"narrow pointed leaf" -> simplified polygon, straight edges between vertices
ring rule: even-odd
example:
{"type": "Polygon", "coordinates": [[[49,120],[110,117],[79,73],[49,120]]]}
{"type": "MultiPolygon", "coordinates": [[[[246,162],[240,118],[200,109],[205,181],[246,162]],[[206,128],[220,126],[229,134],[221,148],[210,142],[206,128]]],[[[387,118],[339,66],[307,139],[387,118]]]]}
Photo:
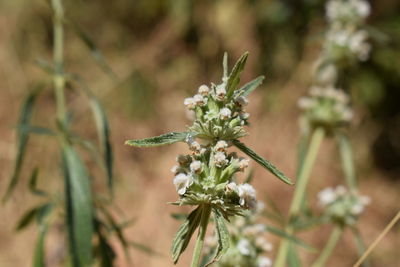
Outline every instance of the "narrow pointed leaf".
{"type": "Polygon", "coordinates": [[[187,247],[194,232],[199,225],[201,220],[202,208],[198,207],[191,212],[183,224],[179,228],[173,240],[171,250],[173,261],[176,264],[178,261],[180,256],[187,247]]]}
{"type": "Polygon", "coordinates": [[[30,192],[36,195],[46,197],[50,195],[46,192],[37,188],[37,182],[39,171],[39,169],[37,168],[35,168],[31,175],[31,177],[29,181],[29,188],[30,192]]]}
{"type": "Polygon", "coordinates": [[[16,229],[16,231],[19,231],[24,229],[31,224],[34,220],[39,209],[40,209],[40,205],[39,207],[35,207],[27,211],[21,218],[17,224],[16,229]]]}
{"type": "Polygon", "coordinates": [[[38,95],[44,86],[40,85],[30,91],[28,95],[23,102],[17,126],[16,130],[17,138],[17,153],[15,161],[15,165],[13,173],[4,197],[2,202],[5,202],[11,195],[13,191],[19,180],[22,167],[24,160],[27,145],[29,137],[29,133],[25,131],[20,130],[30,124],[33,113],[33,108],[38,95]]]}
{"type": "Polygon", "coordinates": [[[101,228],[102,222],[97,219],[96,217],[95,222],[95,230],[97,237],[98,235],[99,243],[97,249],[98,256],[100,259],[100,267],[113,267],[114,265],[114,261],[116,257],[116,255],[113,249],[109,243],[106,236],[102,233],[101,228]]]}
{"type": "Polygon", "coordinates": [[[356,174],[355,173],[353,156],[351,144],[348,137],[346,135],[342,134],[337,134],[337,140],[339,144],[340,156],[341,157],[342,167],[346,178],[346,182],[349,188],[353,190],[356,190],[357,186],[356,174]]]}
{"type": "Polygon", "coordinates": [[[38,211],[37,214],[37,218],[39,230],[39,234],[35,249],[34,248],[33,267],[44,267],[46,266],[45,261],[45,239],[47,232],[49,226],[47,221],[46,220],[47,215],[51,212],[53,208],[53,204],[51,203],[47,203],[47,204],[42,206],[38,211]]]}
{"type": "Polygon", "coordinates": [[[280,171],[270,162],[260,156],[244,144],[237,140],[233,140],[233,144],[243,152],[249,156],[259,164],[265,168],[273,174],[278,178],[287,184],[292,185],[293,185],[293,182],[280,171]]]}
{"type": "Polygon", "coordinates": [[[145,253],[151,256],[161,256],[162,254],[154,250],[150,247],[140,243],[131,241],[129,243],[132,247],[145,253]]]}
{"type": "Polygon", "coordinates": [[[302,241],[294,236],[288,234],[283,230],[280,229],[272,226],[266,226],[266,230],[269,232],[278,236],[286,239],[292,242],[292,243],[302,247],[310,251],[316,251],[315,248],[314,248],[307,244],[302,241]]]}
{"type": "Polygon", "coordinates": [[[235,89],[238,85],[240,81],[240,75],[243,70],[247,60],[249,53],[245,52],[239,59],[236,63],[231,72],[228,79],[226,88],[227,94],[227,98],[229,98],[232,96],[235,89]]]}
{"type": "MultiPolygon", "coordinates": [[[[359,231],[356,227],[351,227],[352,232],[353,232],[358,252],[359,257],[360,257],[365,253],[366,249],[366,247],[363,239],[359,231]]],[[[369,267],[371,266],[369,258],[367,257],[363,262],[361,265],[363,267],[369,267]]]]}
{"type": "Polygon", "coordinates": [[[288,267],[301,267],[301,261],[299,255],[297,251],[297,249],[291,242],[289,245],[287,259],[288,267]]]}
{"type": "Polygon", "coordinates": [[[218,239],[218,245],[216,253],[214,257],[211,262],[210,262],[205,266],[208,266],[217,261],[221,258],[223,254],[225,254],[228,249],[229,249],[230,243],[230,237],[229,232],[226,225],[225,220],[223,216],[219,211],[215,209],[214,212],[214,217],[218,239]]]}
{"type": "Polygon", "coordinates": [[[255,79],[247,83],[242,87],[238,89],[234,92],[234,97],[243,96],[247,96],[259,86],[261,85],[265,77],[264,76],[260,76],[255,79]]]}
{"type": "Polygon", "coordinates": [[[137,140],[129,140],[124,143],[127,145],[139,147],[153,147],[167,145],[175,143],[181,141],[185,141],[190,134],[189,132],[170,132],[172,133],[167,133],[159,136],[153,137],[137,140]]]}
{"type": "Polygon", "coordinates": [[[63,148],[63,160],[66,194],[67,227],[72,261],[74,266],[89,266],[92,262],[92,247],[93,225],[93,207],[90,184],[89,178],[85,167],[76,151],[70,145],[65,145],[63,148]]]}
{"type": "Polygon", "coordinates": [[[34,134],[51,136],[55,136],[56,134],[55,132],[50,129],[43,127],[39,126],[27,125],[20,125],[22,126],[18,126],[18,131],[28,134],[32,133],[34,134]]]}

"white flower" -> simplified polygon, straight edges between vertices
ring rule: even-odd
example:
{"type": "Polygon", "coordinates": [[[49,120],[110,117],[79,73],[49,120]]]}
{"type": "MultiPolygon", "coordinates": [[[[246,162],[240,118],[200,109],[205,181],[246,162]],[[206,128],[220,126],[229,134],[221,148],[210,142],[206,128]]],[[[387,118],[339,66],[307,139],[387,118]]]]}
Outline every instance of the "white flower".
{"type": "Polygon", "coordinates": [[[244,236],[255,237],[259,235],[265,231],[265,225],[261,224],[257,224],[253,225],[250,225],[246,227],[243,229],[243,234],[246,235],[244,236]]]}
{"type": "Polygon", "coordinates": [[[360,204],[362,203],[358,203],[354,205],[351,208],[351,213],[354,215],[360,215],[364,210],[364,205],[360,204]]]}
{"type": "Polygon", "coordinates": [[[190,170],[195,173],[200,173],[201,171],[201,162],[196,160],[197,161],[193,161],[190,165],[190,170]]]}
{"type": "Polygon", "coordinates": [[[220,114],[221,119],[225,120],[230,118],[232,113],[230,109],[228,108],[222,108],[220,111],[219,116],[220,114]]]}
{"type": "Polygon", "coordinates": [[[238,186],[238,194],[240,198],[239,203],[240,205],[245,206],[251,209],[256,207],[256,192],[255,190],[250,184],[246,183],[238,186]]]}
{"type": "Polygon", "coordinates": [[[337,196],[335,191],[331,188],[327,188],[322,191],[318,193],[318,195],[319,201],[322,206],[325,206],[330,204],[336,200],[337,196]]]}
{"type": "Polygon", "coordinates": [[[260,256],[258,259],[257,263],[257,267],[271,267],[272,265],[272,260],[269,258],[264,256],[260,256]]]}
{"type": "Polygon", "coordinates": [[[243,171],[249,166],[249,159],[248,159],[243,158],[239,160],[239,168],[242,172],[243,171]]]}
{"type": "Polygon", "coordinates": [[[351,0],[353,7],[354,7],[356,11],[359,16],[364,18],[368,16],[370,13],[371,8],[369,2],[361,0],[353,0],[352,2],[351,0]]]}
{"type": "Polygon", "coordinates": [[[313,107],[315,103],[313,99],[306,97],[301,97],[298,101],[297,103],[299,108],[304,109],[304,110],[309,109],[313,107]]]}
{"type": "Polygon", "coordinates": [[[250,114],[245,112],[241,112],[243,113],[240,113],[240,118],[243,120],[247,120],[249,118],[250,114]]]}
{"type": "Polygon", "coordinates": [[[198,89],[198,93],[204,96],[208,95],[210,91],[210,88],[206,85],[201,85],[198,89]]]}
{"type": "Polygon", "coordinates": [[[196,104],[193,98],[191,97],[189,98],[185,98],[184,103],[184,104],[188,109],[192,109],[194,108],[196,104]]]}
{"type": "Polygon", "coordinates": [[[345,186],[341,185],[340,185],[336,187],[335,192],[337,196],[342,196],[346,194],[347,192],[347,190],[345,186]]]}
{"type": "Polygon", "coordinates": [[[214,155],[214,159],[215,163],[218,167],[221,167],[229,162],[228,161],[226,158],[226,154],[223,152],[218,152],[214,155]]]}
{"type": "Polygon", "coordinates": [[[250,248],[251,250],[250,246],[250,242],[246,239],[240,239],[240,240],[237,245],[237,248],[242,255],[250,255],[250,248]]]}
{"type": "Polygon", "coordinates": [[[228,183],[225,187],[225,189],[228,193],[233,192],[237,192],[237,184],[235,182],[232,182],[228,183]]]}
{"type": "Polygon", "coordinates": [[[180,195],[186,194],[185,193],[187,189],[193,182],[192,178],[189,176],[183,173],[178,173],[180,174],[176,175],[173,181],[174,184],[177,192],[180,195]]]}
{"type": "Polygon", "coordinates": [[[180,167],[176,165],[174,165],[170,170],[172,173],[177,174],[179,171],[180,167]]]}
{"type": "Polygon", "coordinates": [[[189,146],[190,150],[195,151],[193,152],[199,153],[201,149],[201,145],[197,142],[195,141],[193,141],[189,143],[189,146]]]}
{"type": "Polygon", "coordinates": [[[228,143],[227,142],[223,140],[219,140],[216,144],[214,148],[216,151],[225,152],[227,147],[228,147],[228,143]]]}
{"type": "Polygon", "coordinates": [[[217,99],[221,101],[224,100],[226,94],[225,83],[223,83],[219,85],[216,88],[216,95],[217,99]]]}
{"type": "Polygon", "coordinates": [[[194,101],[196,105],[200,106],[204,106],[207,102],[207,98],[205,98],[201,95],[199,94],[197,94],[193,96],[193,101],[194,101]]]}
{"type": "Polygon", "coordinates": [[[242,107],[246,106],[249,102],[246,97],[242,96],[240,96],[234,99],[235,103],[241,107],[242,107]]]}

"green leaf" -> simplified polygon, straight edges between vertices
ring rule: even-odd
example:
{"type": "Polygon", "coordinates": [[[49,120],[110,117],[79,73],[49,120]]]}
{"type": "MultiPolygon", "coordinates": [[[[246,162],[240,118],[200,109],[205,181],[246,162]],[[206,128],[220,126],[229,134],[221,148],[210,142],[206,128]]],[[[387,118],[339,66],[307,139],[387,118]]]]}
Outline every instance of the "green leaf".
{"type": "Polygon", "coordinates": [[[185,141],[190,134],[191,136],[191,133],[187,132],[170,132],[172,133],[167,133],[159,136],[153,137],[137,140],[128,140],[124,143],[127,145],[139,147],[153,147],[167,145],[175,143],[181,141],[185,141]]]}
{"type": "Polygon", "coordinates": [[[35,134],[51,136],[55,136],[56,134],[55,132],[50,129],[43,127],[39,126],[27,125],[22,125],[17,127],[19,131],[27,134],[31,133],[35,134]]]}
{"type": "Polygon", "coordinates": [[[43,85],[39,85],[29,92],[29,93],[23,102],[17,126],[16,130],[18,147],[17,151],[17,155],[15,161],[15,165],[13,173],[5,195],[3,198],[3,202],[7,201],[11,195],[17,184],[19,180],[22,167],[25,155],[27,143],[28,143],[29,133],[25,131],[21,131],[22,128],[30,124],[33,113],[33,108],[38,95],[43,88],[43,85]]]}
{"type": "Polygon", "coordinates": [[[356,190],[357,186],[357,180],[354,168],[354,163],[352,149],[351,144],[348,137],[344,134],[338,133],[336,136],[339,146],[341,161],[343,170],[346,178],[346,182],[349,188],[353,190],[356,190]]]}
{"type": "Polygon", "coordinates": [[[92,39],[78,24],[73,22],[69,20],[70,23],[77,36],[78,36],[90,51],[92,56],[99,65],[101,69],[113,79],[115,80],[117,79],[117,75],[115,74],[105,58],[95,43],[92,39]]]}
{"type": "MultiPolygon", "coordinates": [[[[366,249],[366,247],[363,239],[359,231],[355,226],[351,227],[351,231],[353,232],[355,240],[357,247],[359,257],[360,257],[365,253],[366,249]]],[[[361,265],[363,267],[369,267],[371,266],[370,263],[368,256],[363,262],[361,265]]]]}
{"type": "Polygon", "coordinates": [[[221,258],[223,254],[225,254],[228,249],[229,249],[230,243],[230,237],[229,232],[226,225],[225,220],[223,216],[218,209],[214,209],[214,218],[216,226],[216,230],[218,238],[218,245],[217,249],[216,254],[212,260],[212,261],[208,263],[205,267],[208,266],[217,261],[221,258]]]}
{"type": "Polygon", "coordinates": [[[265,77],[264,76],[260,76],[255,79],[247,83],[242,87],[234,92],[234,97],[245,96],[247,96],[259,86],[261,85],[265,77]]]}
{"type": "Polygon", "coordinates": [[[287,184],[292,185],[293,185],[293,182],[280,171],[270,162],[260,156],[253,151],[244,144],[237,140],[232,140],[233,144],[243,152],[249,156],[259,164],[265,168],[273,174],[278,178],[287,184]]]}
{"type": "Polygon", "coordinates": [[[271,226],[266,226],[266,230],[269,232],[278,236],[286,239],[290,241],[294,244],[298,245],[310,251],[314,252],[316,251],[315,248],[314,248],[307,244],[302,241],[294,236],[287,234],[285,231],[275,227],[271,226]]]}
{"type": "Polygon", "coordinates": [[[288,267],[301,267],[301,261],[298,253],[295,246],[291,243],[287,246],[289,246],[288,251],[287,259],[288,267]]]}
{"type": "Polygon", "coordinates": [[[116,257],[116,255],[113,249],[109,243],[106,236],[102,233],[101,228],[101,226],[102,222],[100,222],[97,217],[95,220],[95,230],[99,240],[99,243],[97,247],[97,251],[98,255],[97,255],[100,259],[100,267],[113,267],[114,265],[113,263],[116,257]]]}
{"type": "Polygon", "coordinates": [[[21,218],[17,224],[16,229],[16,231],[19,231],[25,228],[31,224],[36,216],[37,213],[41,206],[37,206],[39,207],[35,207],[27,211],[21,218]]]}
{"type": "Polygon", "coordinates": [[[45,261],[45,247],[44,243],[47,232],[49,226],[47,220],[46,222],[46,218],[53,208],[53,204],[51,203],[46,203],[48,204],[42,206],[38,211],[37,214],[37,218],[39,230],[39,235],[34,252],[33,263],[33,267],[44,267],[46,266],[45,261]]]}
{"type": "Polygon", "coordinates": [[[236,63],[231,72],[228,79],[227,84],[226,90],[227,92],[227,97],[228,99],[232,96],[235,89],[238,85],[240,81],[240,75],[243,70],[247,60],[249,53],[245,52],[239,59],[236,63]]]}
{"type": "Polygon", "coordinates": [[[104,158],[104,162],[106,167],[107,179],[107,184],[111,195],[113,191],[113,160],[112,147],[110,141],[110,130],[108,120],[103,108],[101,104],[95,96],[91,94],[90,99],[90,104],[92,109],[96,124],[98,134],[102,147],[104,158]]]}
{"type": "Polygon", "coordinates": [[[187,247],[194,232],[199,225],[201,220],[202,210],[199,206],[191,212],[183,224],[179,228],[176,234],[172,243],[171,251],[174,264],[178,262],[180,256],[184,251],[187,247]]]}
{"type": "Polygon", "coordinates": [[[89,178],[86,170],[79,156],[71,145],[64,145],[62,151],[66,193],[66,205],[67,227],[73,266],[89,266],[92,262],[92,247],[93,225],[93,207],[90,184],[89,178]]]}
{"type": "Polygon", "coordinates": [[[33,171],[31,175],[31,177],[29,181],[29,188],[30,192],[34,194],[39,196],[48,197],[49,195],[48,193],[44,191],[37,188],[37,181],[39,172],[39,168],[36,167],[33,171]]]}

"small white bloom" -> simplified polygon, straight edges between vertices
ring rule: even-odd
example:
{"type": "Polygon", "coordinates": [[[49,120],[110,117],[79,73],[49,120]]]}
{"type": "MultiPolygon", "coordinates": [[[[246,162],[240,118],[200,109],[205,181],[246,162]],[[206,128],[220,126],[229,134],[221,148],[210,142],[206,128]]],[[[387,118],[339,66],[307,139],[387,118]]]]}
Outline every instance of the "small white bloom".
{"type": "Polygon", "coordinates": [[[314,100],[308,97],[301,97],[298,101],[297,103],[299,108],[306,110],[312,108],[314,106],[315,102],[314,100]]]}
{"type": "Polygon", "coordinates": [[[249,118],[250,114],[245,112],[241,112],[243,113],[240,113],[240,118],[243,120],[247,120],[249,118]]]}
{"type": "Polygon", "coordinates": [[[196,104],[193,98],[191,97],[189,98],[185,98],[184,103],[184,104],[188,109],[192,109],[194,108],[196,104]]]}
{"type": "Polygon", "coordinates": [[[337,196],[335,191],[331,188],[327,188],[322,191],[318,193],[318,195],[319,201],[322,206],[325,206],[330,204],[336,200],[337,196]]]}
{"type": "Polygon", "coordinates": [[[337,196],[342,196],[346,194],[347,192],[347,190],[345,186],[341,185],[340,185],[336,187],[335,192],[337,196]]]}
{"type": "Polygon", "coordinates": [[[257,224],[253,225],[250,225],[246,227],[243,229],[243,233],[245,236],[252,237],[256,237],[261,234],[265,231],[265,226],[262,224],[257,224]]]}
{"type": "Polygon", "coordinates": [[[216,154],[215,152],[214,159],[216,166],[221,167],[228,163],[228,160],[226,158],[226,154],[223,152],[217,152],[216,154]]]}
{"type": "Polygon", "coordinates": [[[228,147],[228,143],[227,142],[223,140],[219,140],[216,144],[214,148],[215,148],[216,151],[225,152],[227,147],[228,147]]]}
{"type": "Polygon", "coordinates": [[[242,172],[243,171],[249,166],[249,161],[250,163],[249,159],[248,159],[243,158],[239,160],[239,168],[242,172]]]}
{"type": "Polygon", "coordinates": [[[224,100],[224,99],[226,95],[225,83],[221,83],[223,84],[218,85],[215,90],[216,90],[216,95],[217,99],[221,101],[224,100]]]}
{"type": "Polygon", "coordinates": [[[269,258],[264,256],[260,256],[258,259],[257,263],[257,267],[271,267],[272,265],[272,260],[269,258]]]}
{"type": "Polygon", "coordinates": [[[358,15],[363,18],[367,17],[370,13],[371,8],[369,2],[361,0],[354,0],[352,1],[351,1],[358,15]]]}
{"type": "Polygon", "coordinates": [[[239,240],[239,241],[237,245],[237,248],[242,255],[250,255],[251,252],[250,243],[247,239],[243,239],[239,240]]]}
{"type": "Polygon", "coordinates": [[[201,171],[201,162],[196,160],[197,161],[193,161],[190,165],[190,170],[195,173],[200,173],[201,171]]]}
{"type": "Polygon", "coordinates": [[[260,236],[256,238],[255,241],[256,246],[260,247],[263,251],[268,252],[270,252],[271,251],[273,246],[272,245],[271,243],[267,241],[264,237],[260,236]]]}
{"type": "Polygon", "coordinates": [[[351,208],[351,213],[354,215],[360,215],[364,210],[364,205],[360,204],[362,203],[358,203],[354,205],[351,208]]]}
{"type": "Polygon", "coordinates": [[[228,193],[233,192],[237,192],[237,184],[235,182],[232,182],[228,183],[225,187],[225,189],[228,193]]]}
{"type": "Polygon", "coordinates": [[[238,186],[238,194],[240,198],[239,203],[240,205],[245,206],[251,209],[256,207],[256,192],[255,190],[250,184],[246,183],[238,186]]]}
{"type": "Polygon", "coordinates": [[[201,85],[198,89],[198,93],[204,96],[208,95],[210,91],[210,88],[206,85],[201,85]]]}
{"type": "Polygon", "coordinates": [[[223,108],[221,109],[219,114],[221,119],[226,120],[230,118],[232,113],[230,109],[228,108],[223,108]]]}
{"type": "Polygon", "coordinates": [[[185,193],[187,189],[193,182],[192,178],[189,176],[183,173],[178,173],[180,174],[176,175],[173,181],[174,184],[177,192],[180,195],[186,194],[185,193]]]}
{"type": "Polygon", "coordinates": [[[201,146],[198,142],[194,141],[190,143],[189,142],[189,146],[190,150],[194,151],[195,153],[199,153],[201,149],[201,146]]]}
{"type": "Polygon", "coordinates": [[[242,107],[246,106],[249,102],[247,98],[243,96],[240,96],[234,99],[235,103],[241,107],[242,107]]]}
{"type": "Polygon", "coordinates": [[[194,101],[196,105],[200,106],[204,106],[207,102],[207,98],[205,98],[201,95],[199,94],[197,94],[193,96],[193,101],[194,101]]]}
{"type": "Polygon", "coordinates": [[[170,170],[172,173],[177,174],[179,171],[180,167],[176,165],[174,165],[170,170]]]}

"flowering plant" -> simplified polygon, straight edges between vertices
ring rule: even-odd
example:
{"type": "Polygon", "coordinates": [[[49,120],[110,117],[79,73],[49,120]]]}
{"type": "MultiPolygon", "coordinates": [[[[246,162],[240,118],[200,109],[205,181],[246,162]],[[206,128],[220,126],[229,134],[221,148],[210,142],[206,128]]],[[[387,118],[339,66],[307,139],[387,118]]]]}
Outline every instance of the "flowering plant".
{"type": "Polygon", "coordinates": [[[195,114],[193,125],[189,127],[187,132],[174,132],[155,137],[138,140],[128,140],[126,144],[139,147],[151,147],[170,144],[181,141],[187,142],[191,153],[187,155],[178,155],[177,160],[178,164],[171,169],[175,176],[173,182],[179,196],[179,200],[171,204],[196,206],[179,229],[174,239],[172,247],[172,253],[174,264],[178,261],[180,255],[187,247],[191,237],[198,227],[199,233],[193,257],[192,266],[198,266],[210,216],[213,214],[218,236],[218,248],[214,260],[218,260],[229,246],[229,234],[225,222],[232,215],[242,215],[244,210],[254,208],[256,203],[256,191],[249,183],[237,184],[235,174],[242,171],[248,166],[249,160],[239,157],[236,153],[228,152],[229,146],[235,146],[284,182],[288,184],[292,184],[290,180],[272,164],[261,157],[237,139],[246,135],[245,127],[248,123],[249,114],[245,112],[244,108],[248,102],[247,96],[262,83],[264,76],[259,77],[239,88],[240,76],[248,57],[248,53],[244,53],[236,63],[229,75],[227,54],[224,55],[223,64],[223,75],[221,84],[201,85],[197,94],[184,100],[186,107],[195,114]]]}

